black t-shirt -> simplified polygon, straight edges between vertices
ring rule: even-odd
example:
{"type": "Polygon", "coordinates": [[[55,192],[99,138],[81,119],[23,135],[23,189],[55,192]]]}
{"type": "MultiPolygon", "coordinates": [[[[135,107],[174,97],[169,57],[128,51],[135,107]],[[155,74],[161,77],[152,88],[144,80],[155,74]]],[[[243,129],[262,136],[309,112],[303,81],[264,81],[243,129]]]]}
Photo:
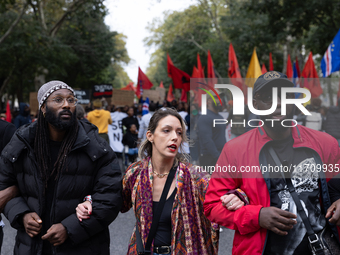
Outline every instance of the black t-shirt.
{"type": "MultiPolygon", "coordinates": [[[[318,172],[316,170],[316,163],[313,157],[313,150],[306,148],[293,148],[293,137],[287,139],[271,142],[265,146],[264,151],[268,164],[268,168],[277,166],[268,151],[269,146],[273,147],[281,162],[286,161],[291,169],[288,174],[291,178],[292,182],[304,208],[313,229],[316,233],[323,229],[326,224],[325,217],[321,210],[319,198],[318,172]]],[[[264,254],[278,255],[311,254],[308,245],[308,240],[306,234],[306,229],[300,217],[297,212],[297,207],[287,188],[283,175],[280,173],[270,173],[270,189],[271,193],[270,197],[272,206],[288,211],[297,215],[297,224],[289,231],[287,236],[280,236],[268,230],[267,242],[264,254]]]]}
{"type": "MultiPolygon", "coordinates": [[[[50,143],[51,163],[48,170],[48,175],[50,176],[48,180],[47,187],[45,190],[45,210],[43,214],[42,235],[46,234],[47,230],[51,227],[53,223],[51,221],[51,211],[54,197],[56,180],[57,173],[55,171],[52,176],[51,174],[53,170],[54,166],[54,165],[57,160],[59,152],[62,142],[58,142],[50,140],[50,143]]],[[[52,254],[52,247],[49,241],[45,240],[43,242],[43,254],[52,254]]]]}
{"type": "MultiPolygon", "coordinates": [[[[161,246],[170,246],[171,244],[172,223],[171,220],[172,209],[174,200],[177,191],[176,187],[170,197],[166,200],[158,225],[154,240],[154,246],[158,247],[161,246]]],[[[159,202],[157,202],[153,201],[153,211],[154,213],[157,209],[159,202]]]]}

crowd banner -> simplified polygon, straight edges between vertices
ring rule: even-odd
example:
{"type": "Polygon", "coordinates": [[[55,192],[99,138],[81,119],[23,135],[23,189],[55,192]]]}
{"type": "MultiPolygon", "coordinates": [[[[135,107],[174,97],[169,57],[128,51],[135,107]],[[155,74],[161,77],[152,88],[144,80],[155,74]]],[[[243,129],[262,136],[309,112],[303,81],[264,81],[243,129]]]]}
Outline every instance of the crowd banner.
{"type": "Polygon", "coordinates": [[[78,104],[88,105],[90,102],[90,90],[88,89],[83,89],[81,90],[74,90],[76,98],[78,99],[78,104]]]}
{"type": "Polygon", "coordinates": [[[134,103],[134,91],[122,90],[117,89],[113,89],[111,103],[116,106],[126,106],[124,105],[132,106],[134,103]]]}
{"type": "Polygon", "coordinates": [[[37,97],[37,92],[30,92],[29,97],[29,101],[31,112],[31,114],[36,115],[36,114],[39,109],[39,107],[37,97]]]}
{"type": "Polygon", "coordinates": [[[156,87],[156,91],[158,91],[160,99],[160,103],[161,103],[165,100],[166,94],[166,90],[163,86],[163,88],[159,87],[156,87]]]}
{"type": "Polygon", "coordinates": [[[108,135],[110,140],[110,145],[114,152],[122,153],[124,147],[122,143],[123,137],[122,126],[122,122],[123,118],[127,117],[127,114],[125,113],[120,112],[116,111],[116,112],[111,113],[112,122],[113,123],[109,125],[108,131],[108,135]]]}
{"type": "Polygon", "coordinates": [[[150,102],[153,101],[155,103],[159,102],[162,103],[165,99],[165,88],[158,88],[158,87],[154,90],[146,90],[148,89],[143,90],[143,100],[146,100],[146,98],[149,98],[150,102]]]}
{"type": "Polygon", "coordinates": [[[108,98],[112,97],[112,84],[108,84],[104,85],[94,85],[92,89],[93,97],[94,98],[101,98],[103,97],[108,98]]]}

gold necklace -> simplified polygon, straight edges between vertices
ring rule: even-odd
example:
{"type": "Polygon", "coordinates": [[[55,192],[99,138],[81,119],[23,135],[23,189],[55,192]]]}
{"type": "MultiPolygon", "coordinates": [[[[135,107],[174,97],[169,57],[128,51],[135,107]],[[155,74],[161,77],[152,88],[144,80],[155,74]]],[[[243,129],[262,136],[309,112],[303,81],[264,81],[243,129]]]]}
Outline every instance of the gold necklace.
{"type": "Polygon", "coordinates": [[[169,174],[169,172],[167,173],[162,174],[156,173],[153,169],[153,174],[154,174],[159,178],[163,178],[169,174]]]}

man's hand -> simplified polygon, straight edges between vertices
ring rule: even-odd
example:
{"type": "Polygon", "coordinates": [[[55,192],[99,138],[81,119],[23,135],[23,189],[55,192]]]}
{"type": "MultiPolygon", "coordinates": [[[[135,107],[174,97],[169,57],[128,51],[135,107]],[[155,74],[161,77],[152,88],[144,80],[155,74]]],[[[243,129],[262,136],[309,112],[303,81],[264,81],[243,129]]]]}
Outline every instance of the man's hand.
{"type": "Polygon", "coordinates": [[[42,221],[38,215],[34,212],[30,213],[28,213],[23,216],[23,224],[25,228],[27,234],[32,238],[40,233],[42,226],[42,221]]]}
{"type": "Polygon", "coordinates": [[[42,237],[43,240],[48,240],[52,245],[57,246],[63,244],[68,237],[68,235],[65,227],[60,223],[52,225],[49,229],[48,229],[46,234],[43,236],[42,237]]]}
{"type": "Polygon", "coordinates": [[[11,186],[5,189],[0,191],[0,213],[4,211],[3,210],[6,205],[11,199],[15,197],[19,194],[19,190],[18,190],[17,186],[13,185],[15,186],[11,186]]]}
{"type": "Polygon", "coordinates": [[[259,225],[263,228],[265,228],[279,235],[287,235],[288,233],[287,231],[293,228],[293,227],[296,223],[296,220],[292,220],[298,218],[295,214],[285,211],[275,207],[263,207],[260,212],[259,217],[259,225]]]}
{"type": "Polygon", "coordinates": [[[327,218],[332,217],[329,220],[329,222],[336,225],[340,225],[340,199],[339,199],[333,203],[328,209],[325,217],[327,218]]]}

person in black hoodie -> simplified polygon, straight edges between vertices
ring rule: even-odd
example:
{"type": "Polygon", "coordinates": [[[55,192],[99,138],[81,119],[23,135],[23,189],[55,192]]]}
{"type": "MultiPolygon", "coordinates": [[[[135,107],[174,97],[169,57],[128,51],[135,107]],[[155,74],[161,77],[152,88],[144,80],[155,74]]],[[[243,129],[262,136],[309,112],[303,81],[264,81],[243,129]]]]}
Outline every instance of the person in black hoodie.
{"type": "Polygon", "coordinates": [[[13,123],[17,129],[23,125],[27,124],[32,122],[30,114],[30,108],[28,104],[24,103],[20,103],[19,106],[19,114],[14,118],[13,123]]]}
{"type": "Polygon", "coordinates": [[[123,138],[122,142],[124,146],[128,146],[128,150],[127,154],[129,155],[129,160],[130,162],[134,162],[138,153],[137,143],[138,137],[138,132],[135,124],[131,124],[129,128],[129,132],[126,133],[123,137],[123,138]]]}
{"type": "Polygon", "coordinates": [[[340,98],[337,103],[337,106],[329,107],[324,125],[323,125],[325,132],[331,135],[335,138],[336,138],[340,147],[340,98]]]}
{"type": "Polygon", "coordinates": [[[126,132],[130,132],[129,129],[132,124],[135,124],[138,131],[139,129],[139,123],[136,117],[135,115],[134,117],[134,111],[133,107],[130,107],[127,112],[128,116],[129,117],[124,118],[122,121],[122,125],[126,128],[126,132]]]}
{"type": "Polygon", "coordinates": [[[30,125],[20,128],[3,150],[0,162],[0,191],[15,184],[19,188],[20,196],[14,198],[8,202],[3,212],[13,227],[17,229],[16,242],[14,249],[14,255],[70,255],[88,255],[97,254],[110,255],[110,240],[108,226],[117,216],[122,205],[121,188],[121,173],[116,156],[108,144],[98,134],[97,129],[94,125],[76,120],[76,100],[73,89],[61,81],[52,81],[43,85],[38,91],[39,113],[38,120],[30,125]],[[96,211],[91,219],[81,222],[77,218],[74,209],[88,194],[92,194],[91,198],[87,197],[96,211]]]}

